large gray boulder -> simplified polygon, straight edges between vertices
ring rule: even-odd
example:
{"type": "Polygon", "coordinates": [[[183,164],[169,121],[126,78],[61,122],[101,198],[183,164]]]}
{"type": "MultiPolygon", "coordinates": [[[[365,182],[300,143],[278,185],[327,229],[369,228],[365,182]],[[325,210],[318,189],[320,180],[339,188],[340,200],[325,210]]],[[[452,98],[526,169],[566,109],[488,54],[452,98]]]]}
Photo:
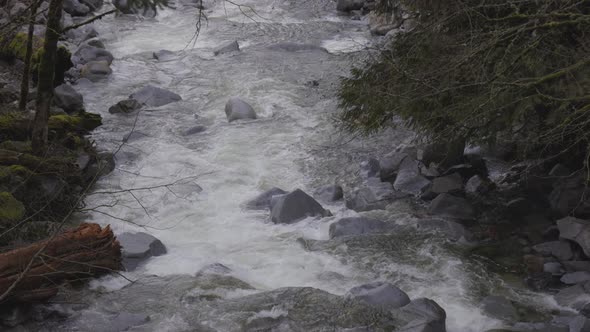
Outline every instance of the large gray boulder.
{"type": "Polygon", "coordinates": [[[391,183],[386,182],[370,181],[364,186],[355,190],[349,195],[347,195],[345,204],[347,208],[351,209],[357,212],[385,209],[389,203],[397,199],[407,197],[407,194],[394,190],[391,183]]]}
{"type": "Polygon", "coordinates": [[[401,152],[396,152],[390,154],[379,160],[379,175],[382,181],[393,181],[397,175],[403,162],[409,156],[405,153],[401,152]]]}
{"type": "Polygon", "coordinates": [[[225,111],[228,122],[239,120],[248,119],[256,119],[257,117],[256,113],[252,107],[247,103],[241,99],[237,97],[233,97],[225,104],[225,111]]]}
{"type": "Polygon", "coordinates": [[[557,221],[557,225],[560,233],[560,237],[570,240],[577,243],[583,250],[586,255],[590,257],[590,223],[584,220],[579,219],[571,217],[567,217],[557,221]]]}
{"type": "Polygon", "coordinates": [[[278,197],[273,203],[271,209],[271,219],[273,223],[288,224],[294,223],[308,217],[324,217],[329,215],[329,212],[322,207],[317,201],[298,188],[297,189],[289,193],[278,197]]]}
{"type": "Polygon", "coordinates": [[[166,254],[167,250],[161,241],[151,235],[142,232],[138,233],[130,233],[126,232],[117,236],[117,239],[121,245],[122,249],[123,265],[127,271],[132,271],[142,262],[153,256],[160,256],[166,254]]]}
{"type": "Polygon", "coordinates": [[[429,209],[429,213],[431,214],[449,218],[463,220],[472,220],[475,216],[475,212],[472,206],[464,198],[458,197],[445,193],[444,193],[437,196],[430,204],[429,209]]]}
{"type": "Polygon", "coordinates": [[[64,110],[68,113],[70,113],[84,110],[84,105],[83,96],[79,93],[71,86],[67,84],[63,84],[58,86],[54,90],[54,101],[56,105],[64,110]]]}
{"type": "Polygon", "coordinates": [[[565,274],[561,277],[560,281],[565,284],[570,284],[570,285],[582,283],[590,281],[590,272],[582,271],[578,271],[580,272],[574,272],[565,274]]]}
{"type": "Polygon", "coordinates": [[[161,61],[166,61],[172,59],[176,56],[176,53],[172,51],[166,50],[160,50],[152,53],[152,55],[154,59],[161,61]]]}
{"type": "Polygon", "coordinates": [[[405,158],[401,164],[397,176],[393,185],[395,189],[401,192],[416,196],[418,196],[425,192],[432,182],[420,174],[418,161],[414,160],[410,158],[405,158]]]}
{"type": "Polygon", "coordinates": [[[560,260],[565,261],[569,260],[573,258],[573,252],[570,245],[567,241],[551,241],[542,243],[533,246],[533,250],[545,256],[552,256],[560,260]]]}
{"type": "Polygon", "coordinates": [[[376,177],[379,176],[380,172],[380,161],[374,158],[370,158],[366,160],[365,160],[360,163],[360,173],[361,177],[365,180],[371,179],[376,177]]]}
{"type": "Polygon", "coordinates": [[[167,90],[150,85],[149,85],[130,95],[129,98],[136,100],[140,103],[147,106],[153,107],[157,107],[165,105],[182,100],[181,96],[177,94],[167,90]]]}
{"type": "Polygon", "coordinates": [[[431,218],[433,219],[420,219],[417,224],[417,228],[424,231],[432,231],[441,233],[445,235],[449,239],[453,241],[470,242],[474,239],[473,234],[462,225],[459,223],[450,220],[431,218]]]}
{"type": "Polygon", "coordinates": [[[258,210],[264,210],[269,209],[271,205],[270,205],[272,197],[275,196],[287,194],[287,192],[277,187],[274,187],[262,193],[253,199],[249,201],[244,204],[247,209],[258,210]]]}
{"type": "Polygon", "coordinates": [[[329,228],[329,236],[331,239],[344,236],[355,236],[368,234],[383,233],[387,231],[388,227],[387,223],[379,220],[363,217],[348,217],[346,218],[342,218],[331,224],[329,228]]]}
{"type": "Polygon", "coordinates": [[[107,78],[112,74],[112,70],[109,65],[108,61],[91,61],[82,66],[80,73],[80,78],[85,78],[93,82],[96,82],[107,78]]]}
{"type": "Polygon", "coordinates": [[[90,13],[91,9],[86,5],[81,3],[77,0],[64,0],[63,3],[63,10],[69,14],[73,16],[84,16],[90,13]]]}
{"type": "Polygon", "coordinates": [[[410,315],[414,315],[417,317],[408,323],[397,331],[402,332],[446,332],[446,311],[438,305],[435,301],[425,298],[420,298],[412,301],[408,304],[400,309],[401,312],[410,315]]]}
{"type": "Polygon", "coordinates": [[[110,65],[114,59],[113,55],[108,51],[102,48],[92,46],[87,44],[83,44],[76,50],[72,56],[72,62],[76,65],[81,65],[86,64],[90,62],[97,61],[106,61],[110,65]]]}
{"type": "Polygon", "coordinates": [[[362,9],[365,3],[365,0],[338,0],[337,3],[337,7],[336,7],[338,11],[347,12],[353,11],[354,10],[358,10],[362,9]]]}
{"type": "Polygon", "coordinates": [[[491,295],[486,297],[482,300],[482,308],[486,313],[495,318],[507,321],[515,321],[518,317],[518,313],[516,309],[509,300],[504,297],[500,296],[495,296],[491,295]]]}
{"type": "Polygon", "coordinates": [[[410,299],[407,294],[397,287],[388,283],[382,282],[374,282],[352,288],[349,292],[353,297],[370,305],[388,310],[402,307],[410,303],[410,299]]]}
{"type": "Polygon", "coordinates": [[[317,190],[316,195],[319,199],[328,202],[332,202],[337,201],[343,199],[344,193],[343,194],[343,189],[341,186],[337,185],[328,185],[322,187],[317,190]]]}
{"type": "Polygon", "coordinates": [[[134,99],[127,99],[125,100],[119,101],[118,103],[110,107],[108,111],[112,114],[125,113],[130,113],[141,108],[142,106],[143,105],[136,100],[134,99]]]}
{"type": "Polygon", "coordinates": [[[241,50],[237,41],[234,41],[227,44],[225,44],[221,46],[214,50],[214,55],[217,56],[223,54],[234,52],[238,52],[241,50]]]}
{"type": "Polygon", "coordinates": [[[557,303],[561,305],[573,308],[579,310],[581,309],[590,302],[590,282],[586,282],[584,283],[580,283],[570,287],[560,290],[554,297],[557,303]]]}

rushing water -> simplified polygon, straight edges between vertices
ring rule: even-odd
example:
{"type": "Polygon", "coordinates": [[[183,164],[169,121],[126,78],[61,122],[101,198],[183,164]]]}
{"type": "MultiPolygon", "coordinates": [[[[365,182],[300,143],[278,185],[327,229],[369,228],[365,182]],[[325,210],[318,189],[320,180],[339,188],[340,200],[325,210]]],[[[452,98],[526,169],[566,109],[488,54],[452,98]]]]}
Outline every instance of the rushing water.
{"type": "MultiPolygon", "coordinates": [[[[150,275],[171,276],[160,300],[138,291],[131,300],[117,297],[117,289],[129,283],[122,277],[107,277],[93,283],[94,288],[112,293],[110,300],[113,306],[126,301],[136,312],[148,302],[162,300],[158,310],[148,309],[152,320],[144,330],[188,331],[186,319],[179,318],[177,304],[167,302],[166,295],[185,286],[174,274],[193,274],[213,263],[221,263],[233,270],[232,275],[254,286],[247,294],[289,286],[312,286],[340,295],[359,284],[376,280],[388,280],[408,292],[411,298],[426,297],[434,299],[447,311],[448,331],[481,331],[497,326],[499,322],[486,316],[479,307],[480,298],[493,290],[514,298],[531,296],[513,290],[479,264],[465,261],[441,239],[408,231],[398,235],[305,248],[297,239],[326,240],[330,222],[339,217],[355,215],[340,203],[326,206],[336,217],[320,220],[307,220],[291,225],[276,225],[269,222],[268,213],[243,210],[241,203],[274,186],[288,190],[299,188],[311,193],[320,185],[337,181],[350,187],[360,159],[403,141],[409,134],[400,131],[383,134],[380,138],[347,140],[331,123],[337,104],[334,94],[340,76],[347,76],[358,51],[371,40],[366,23],[337,16],[331,1],[250,0],[239,2],[256,8],[256,14],[245,15],[235,6],[218,1],[206,11],[208,18],[196,43],[191,44],[197,10],[188,3],[176,3],[177,10],[164,10],[154,20],[124,17],[106,18],[96,25],[108,48],[114,55],[113,74],[107,81],[79,87],[89,111],[102,114],[105,123],[93,136],[102,148],[117,150],[117,169],[99,182],[86,202],[97,209],[84,218],[103,224],[110,224],[115,231],[146,231],[161,239],[169,254],[153,258],[137,270],[125,275],[130,279],[141,280],[150,275]],[[112,115],[107,112],[108,107],[148,84],[168,89],[182,96],[183,101],[129,115],[112,115]],[[259,116],[258,120],[228,123],[223,110],[225,102],[232,96],[239,96],[252,103],[259,116]],[[328,49],[291,52],[267,48],[279,42],[314,44],[328,49]],[[213,56],[212,48],[237,39],[242,47],[241,53],[213,56]],[[151,53],[162,49],[174,51],[176,55],[167,61],[153,60],[151,53]],[[166,187],[104,195],[99,192],[158,186],[163,184],[174,184],[166,187]],[[198,124],[206,126],[206,132],[186,136],[182,133],[198,124]],[[131,131],[136,133],[123,145],[121,139],[131,131]]],[[[391,223],[413,224],[412,208],[401,203],[375,214],[391,223]]],[[[88,310],[101,311],[98,303],[88,310]]]]}

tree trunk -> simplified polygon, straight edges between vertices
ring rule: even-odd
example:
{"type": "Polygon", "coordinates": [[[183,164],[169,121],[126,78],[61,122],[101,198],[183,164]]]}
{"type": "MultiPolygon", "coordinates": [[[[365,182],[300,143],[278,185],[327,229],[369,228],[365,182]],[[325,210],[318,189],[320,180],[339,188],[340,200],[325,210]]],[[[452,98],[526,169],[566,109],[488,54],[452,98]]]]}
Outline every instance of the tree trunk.
{"type": "Polygon", "coordinates": [[[31,59],[33,51],[33,47],[34,29],[37,11],[39,7],[41,2],[40,0],[36,0],[32,5],[30,11],[30,18],[28,30],[28,35],[26,53],[24,61],[23,78],[22,76],[20,95],[19,106],[19,110],[24,111],[26,107],[29,91],[30,70],[31,64],[31,59]]]}
{"type": "Polygon", "coordinates": [[[65,232],[52,239],[35,243],[25,247],[0,254],[0,302],[22,303],[46,300],[56,294],[59,286],[65,282],[82,280],[108,273],[120,269],[121,261],[121,248],[110,227],[101,228],[98,224],[82,224],[77,229],[65,232]]]}
{"type": "Polygon", "coordinates": [[[32,148],[34,153],[40,155],[45,153],[47,147],[49,111],[53,97],[55,66],[58,43],[60,26],[60,22],[63,4],[63,0],[51,0],[48,12],[48,18],[42,56],[39,64],[36,108],[36,112],[32,132],[32,148]]]}

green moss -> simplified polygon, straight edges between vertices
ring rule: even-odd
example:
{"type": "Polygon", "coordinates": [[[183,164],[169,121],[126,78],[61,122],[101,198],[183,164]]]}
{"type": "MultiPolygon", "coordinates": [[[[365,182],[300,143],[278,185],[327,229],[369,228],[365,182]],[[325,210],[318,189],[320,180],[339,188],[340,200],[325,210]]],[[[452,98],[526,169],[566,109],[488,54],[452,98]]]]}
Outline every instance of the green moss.
{"type": "Polygon", "coordinates": [[[7,222],[17,221],[23,218],[25,212],[25,208],[23,204],[19,201],[14,198],[11,193],[5,192],[0,192],[0,221],[7,222]]]}
{"type": "Polygon", "coordinates": [[[56,115],[50,116],[48,125],[50,129],[57,130],[62,130],[69,131],[67,130],[86,131],[90,131],[96,128],[102,124],[102,120],[100,115],[86,112],[83,112],[77,115],[56,115]]]}
{"type": "Polygon", "coordinates": [[[8,140],[10,141],[5,141],[1,143],[0,144],[0,149],[5,149],[19,152],[28,153],[32,152],[31,143],[30,141],[16,141],[8,140]]]}

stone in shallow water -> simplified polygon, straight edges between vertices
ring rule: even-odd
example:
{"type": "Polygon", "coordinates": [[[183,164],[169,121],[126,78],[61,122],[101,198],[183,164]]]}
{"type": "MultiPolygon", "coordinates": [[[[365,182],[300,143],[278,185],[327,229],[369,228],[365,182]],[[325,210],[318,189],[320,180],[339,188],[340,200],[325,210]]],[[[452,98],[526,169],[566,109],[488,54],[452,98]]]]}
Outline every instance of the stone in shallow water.
{"type": "Polygon", "coordinates": [[[70,113],[84,110],[84,105],[83,96],[79,93],[71,86],[67,84],[62,84],[54,89],[54,101],[57,106],[63,109],[68,113],[70,113]]]}
{"type": "Polygon", "coordinates": [[[283,223],[287,224],[294,223],[308,217],[324,217],[329,215],[329,212],[322,207],[317,201],[299,189],[296,190],[287,194],[277,197],[276,202],[272,202],[271,213],[271,220],[275,223],[283,223]]]}
{"type": "Polygon", "coordinates": [[[343,190],[341,186],[337,185],[329,185],[327,186],[322,187],[317,191],[316,196],[321,200],[323,200],[329,202],[337,201],[342,199],[343,197],[343,190]]]}
{"type": "Polygon", "coordinates": [[[167,250],[161,241],[151,235],[142,232],[138,233],[130,233],[126,232],[117,236],[117,239],[121,245],[122,249],[123,265],[127,271],[133,271],[140,263],[153,256],[160,256],[166,254],[167,250]]]}
{"type": "Polygon", "coordinates": [[[221,46],[214,50],[214,55],[217,56],[223,54],[225,54],[235,52],[239,52],[240,50],[239,44],[236,40],[227,44],[221,46]]]}
{"type": "Polygon", "coordinates": [[[387,232],[388,228],[386,223],[382,221],[364,217],[349,217],[347,218],[343,218],[331,224],[329,228],[329,236],[331,239],[344,236],[355,236],[367,234],[382,233],[387,232]]]}
{"type": "Polygon", "coordinates": [[[357,212],[385,209],[388,204],[397,199],[403,198],[408,196],[408,194],[396,191],[390,183],[386,182],[380,182],[378,179],[370,178],[366,185],[358,189],[354,190],[351,194],[346,197],[346,207],[357,212]]]}
{"type": "Polygon", "coordinates": [[[271,208],[271,200],[273,196],[283,195],[288,192],[276,187],[274,187],[262,193],[255,198],[245,203],[245,207],[249,209],[256,210],[263,210],[271,208]]]}
{"type": "Polygon", "coordinates": [[[123,113],[130,113],[142,107],[141,103],[134,99],[127,99],[125,100],[119,101],[118,103],[110,107],[108,111],[112,114],[123,113]]]}
{"type": "Polygon", "coordinates": [[[566,284],[577,284],[585,282],[590,281],[590,272],[582,271],[578,272],[567,273],[561,277],[560,281],[566,284]]]}
{"type": "Polygon", "coordinates": [[[429,208],[429,212],[434,215],[438,215],[444,217],[462,220],[469,220],[474,218],[475,214],[472,206],[464,198],[458,197],[445,193],[444,193],[437,196],[431,203],[429,208]]]}
{"type": "Polygon", "coordinates": [[[584,252],[588,256],[590,256],[590,222],[583,220],[571,217],[567,217],[557,221],[557,225],[560,232],[561,237],[575,242],[581,246],[584,252]]]}
{"type": "Polygon", "coordinates": [[[157,107],[165,105],[182,100],[181,96],[177,94],[167,90],[153,86],[149,85],[142,89],[130,95],[129,98],[137,100],[140,103],[149,106],[153,107],[157,107]]]}
{"type": "Polygon", "coordinates": [[[388,283],[382,282],[374,282],[372,283],[366,284],[352,288],[349,292],[354,298],[376,307],[387,309],[394,309],[402,307],[410,303],[410,299],[407,294],[397,287],[388,283]]]}
{"type": "Polygon", "coordinates": [[[535,245],[533,248],[535,251],[543,255],[547,256],[551,255],[561,260],[565,261],[569,260],[573,258],[573,253],[570,244],[566,241],[550,241],[535,245]]]}
{"type": "Polygon", "coordinates": [[[225,111],[228,122],[232,122],[237,120],[252,119],[256,119],[257,117],[256,113],[252,107],[247,103],[243,100],[237,97],[233,97],[225,104],[225,111]]]}
{"type": "Polygon", "coordinates": [[[495,296],[491,295],[486,297],[482,301],[482,307],[485,312],[491,316],[499,319],[509,321],[515,321],[518,317],[518,313],[516,309],[509,300],[504,297],[500,296],[495,296]]]}

